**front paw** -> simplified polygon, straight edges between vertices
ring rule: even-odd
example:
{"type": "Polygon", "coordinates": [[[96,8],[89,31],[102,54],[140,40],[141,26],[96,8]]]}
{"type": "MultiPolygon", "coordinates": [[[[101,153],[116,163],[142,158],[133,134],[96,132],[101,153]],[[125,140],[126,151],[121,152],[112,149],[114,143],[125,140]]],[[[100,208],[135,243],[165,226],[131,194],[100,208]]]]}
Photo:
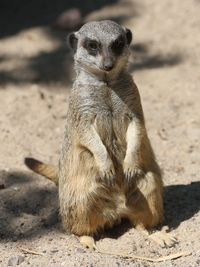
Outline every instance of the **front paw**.
{"type": "Polygon", "coordinates": [[[107,162],[107,163],[100,167],[100,180],[103,181],[106,185],[110,186],[114,186],[116,178],[115,176],[115,172],[114,167],[112,162],[107,162]]]}
{"type": "Polygon", "coordinates": [[[135,183],[135,182],[137,178],[142,176],[143,174],[143,173],[142,169],[138,166],[134,164],[130,164],[124,163],[124,170],[125,180],[128,185],[130,185],[134,183],[135,183]]]}

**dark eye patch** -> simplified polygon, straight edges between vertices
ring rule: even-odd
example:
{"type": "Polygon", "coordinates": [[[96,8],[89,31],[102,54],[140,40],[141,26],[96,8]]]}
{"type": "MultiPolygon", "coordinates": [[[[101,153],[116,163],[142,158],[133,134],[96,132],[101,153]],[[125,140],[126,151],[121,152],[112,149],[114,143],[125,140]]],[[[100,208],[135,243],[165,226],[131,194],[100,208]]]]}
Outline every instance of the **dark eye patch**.
{"type": "Polygon", "coordinates": [[[90,55],[96,56],[100,49],[100,44],[95,40],[91,40],[93,39],[86,38],[83,44],[83,47],[87,50],[90,55]]]}
{"type": "Polygon", "coordinates": [[[111,48],[113,52],[117,55],[120,55],[122,52],[126,42],[125,43],[125,39],[124,36],[122,36],[118,37],[111,45],[111,48]]]}

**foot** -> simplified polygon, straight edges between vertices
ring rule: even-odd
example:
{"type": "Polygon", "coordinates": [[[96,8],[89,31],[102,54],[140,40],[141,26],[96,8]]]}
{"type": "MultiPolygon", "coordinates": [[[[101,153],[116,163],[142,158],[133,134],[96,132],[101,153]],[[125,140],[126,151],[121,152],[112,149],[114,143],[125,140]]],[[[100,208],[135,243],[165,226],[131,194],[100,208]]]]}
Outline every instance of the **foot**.
{"type": "Polygon", "coordinates": [[[81,236],[79,240],[80,240],[80,242],[85,248],[94,249],[96,248],[95,242],[93,237],[89,236],[81,236]]]}
{"type": "Polygon", "coordinates": [[[149,238],[153,240],[155,242],[162,247],[170,247],[174,246],[177,242],[177,241],[176,237],[172,234],[170,233],[156,232],[154,233],[149,235],[149,238]]]}
{"type": "Polygon", "coordinates": [[[168,228],[164,227],[160,230],[162,231],[157,231],[151,234],[149,234],[149,238],[153,240],[155,242],[162,247],[171,247],[173,246],[178,242],[177,239],[174,234],[168,232],[169,230],[168,228]]]}

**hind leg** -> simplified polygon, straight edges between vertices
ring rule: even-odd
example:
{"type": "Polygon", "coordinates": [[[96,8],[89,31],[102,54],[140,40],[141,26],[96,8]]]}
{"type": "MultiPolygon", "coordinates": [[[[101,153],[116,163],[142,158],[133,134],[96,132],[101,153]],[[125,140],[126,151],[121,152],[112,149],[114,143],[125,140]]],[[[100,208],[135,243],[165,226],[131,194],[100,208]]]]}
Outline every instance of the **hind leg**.
{"type": "Polygon", "coordinates": [[[63,226],[66,231],[69,231],[78,237],[80,242],[84,247],[92,249],[96,249],[95,241],[94,236],[98,233],[99,229],[103,228],[104,224],[104,223],[99,217],[99,220],[93,220],[94,217],[95,219],[95,213],[93,218],[93,215],[91,219],[90,214],[85,214],[85,217],[82,213],[82,217],[76,218],[71,224],[71,220],[70,223],[68,219],[67,221],[66,218],[62,216],[62,222],[63,226]]]}
{"type": "Polygon", "coordinates": [[[87,248],[94,249],[96,248],[95,244],[95,240],[94,238],[100,229],[104,228],[105,222],[100,214],[96,214],[92,209],[87,209],[87,207],[83,210],[81,210],[81,207],[77,205],[73,212],[66,214],[61,213],[62,221],[63,226],[66,231],[69,231],[78,237],[80,242],[83,246],[87,248]]]}
{"type": "Polygon", "coordinates": [[[82,194],[81,198],[74,195],[73,202],[66,201],[66,194],[60,194],[60,212],[64,228],[74,234],[80,238],[80,242],[86,247],[92,248],[96,248],[94,240],[94,236],[106,227],[112,227],[112,226],[118,218],[115,210],[116,208],[116,204],[112,199],[112,195],[110,191],[103,187],[97,185],[93,191],[89,192],[82,190],[82,194]]]}
{"type": "Polygon", "coordinates": [[[82,227],[81,231],[74,233],[79,236],[79,240],[82,245],[87,248],[99,250],[98,249],[96,246],[94,236],[102,230],[106,228],[112,228],[112,226],[120,221],[120,218],[115,218],[113,221],[112,214],[110,211],[106,211],[102,210],[102,212],[97,214],[94,213],[90,216],[92,217],[88,217],[89,221],[89,225],[86,223],[84,226],[82,223],[82,227]],[[110,215],[110,220],[109,221],[109,217],[110,215]]]}
{"type": "Polygon", "coordinates": [[[127,197],[127,205],[130,209],[129,216],[128,216],[131,221],[137,229],[142,230],[146,234],[148,234],[149,238],[157,243],[162,246],[172,246],[176,241],[175,237],[171,234],[166,231],[156,231],[152,233],[152,229],[162,223],[163,219],[163,185],[160,176],[157,175],[151,172],[148,172],[145,177],[140,179],[137,184],[138,188],[137,190],[131,193],[127,197]]]}

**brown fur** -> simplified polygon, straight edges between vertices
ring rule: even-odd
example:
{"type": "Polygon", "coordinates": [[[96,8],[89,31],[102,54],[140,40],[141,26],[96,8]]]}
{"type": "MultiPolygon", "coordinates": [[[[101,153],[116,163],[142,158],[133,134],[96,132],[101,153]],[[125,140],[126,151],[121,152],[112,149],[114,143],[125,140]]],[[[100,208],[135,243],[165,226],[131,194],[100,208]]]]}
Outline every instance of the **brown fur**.
{"type": "MultiPolygon", "coordinates": [[[[148,138],[146,133],[139,94],[137,88],[133,82],[131,77],[127,76],[130,82],[130,90],[133,94],[119,86],[119,90],[117,94],[109,87],[101,88],[107,93],[109,92],[111,97],[109,100],[112,106],[112,113],[104,109],[105,95],[101,91],[102,99],[99,99],[99,114],[85,117],[80,114],[78,110],[75,109],[77,92],[72,92],[72,94],[68,116],[68,122],[65,139],[59,166],[59,187],[60,211],[64,227],[68,230],[77,235],[90,235],[105,227],[110,226],[110,227],[124,217],[130,219],[135,226],[140,226],[144,228],[150,228],[155,226],[162,222],[163,218],[163,185],[160,170],[157,164],[148,138]],[[101,174],[97,165],[94,157],[84,142],[84,135],[89,135],[88,120],[95,126],[95,130],[98,134],[105,145],[113,162],[113,167],[115,174],[115,184],[111,186],[101,179],[101,174]],[[127,184],[124,173],[124,161],[127,146],[126,137],[127,128],[130,122],[130,117],[134,118],[137,113],[137,122],[141,130],[141,147],[139,152],[138,167],[142,172],[139,176],[136,175],[132,183],[127,184]],[[69,133],[73,139],[69,140],[69,133]],[[78,122],[73,120],[78,118],[78,122]],[[72,125],[76,125],[73,130],[72,125]]],[[[46,165],[29,159],[25,162],[30,168],[56,182],[56,170],[52,171],[52,167],[46,165]]],[[[96,94],[100,93],[95,91],[96,94]]]]}
{"type": "Polygon", "coordinates": [[[58,170],[55,166],[47,164],[42,163],[42,162],[32,158],[25,158],[25,164],[32,170],[37,173],[46,177],[52,181],[57,185],[58,183],[58,170]]]}
{"type": "MultiPolygon", "coordinates": [[[[120,68],[118,74],[116,67],[106,79],[106,81],[99,80],[83,68],[77,68],[82,49],[76,56],[76,65],[77,77],[72,90],[68,107],[66,131],[59,164],[59,190],[60,212],[64,228],[79,236],[86,235],[93,235],[105,227],[111,227],[123,218],[128,218],[137,228],[149,229],[163,222],[163,183],[161,177],[161,172],[157,163],[147,135],[139,93],[137,88],[132,78],[126,71],[126,63],[128,56],[128,50],[124,52],[123,65],[118,64],[120,68]]],[[[47,176],[51,173],[49,178],[55,181],[56,171],[52,177],[52,168],[39,163],[32,164],[27,164],[30,168],[43,175],[47,176]]],[[[120,27],[115,25],[112,27],[120,27]]]]}
{"type": "MultiPolygon", "coordinates": [[[[146,228],[151,228],[162,222],[163,216],[163,186],[161,178],[160,170],[157,164],[146,133],[139,94],[137,89],[130,76],[126,76],[129,81],[130,91],[121,87],[120,82],[112,86],[119,87],[118,93],[110,87],[102,88],[101,97],[97,96],[100,92],[94,88],[98,104],[95,108],[99,111],[94,115],[82,115],[74,108],[70,109],[68,118],[72,118],[72,122],[68,122],[67,133],[74,122],[73,118],[80,118],[76,123],[77,125],[71,136],[73,139],[69,141],[68,132],[64,144],[72,143],[69,147],[64,146],[60,163],[59,188],[60,206],[60,210],[63,220],[64,227],[69,230],[78,235],[86,235],[93,234],[108,225],[111,226],[123,217],[127,217],[137,226],[138,224],[146,228]],[[138,176],[136,174],[131,183],[127,183],[125,176],[124,160],[126,156],[127,143],[126,138],[126,133],[131,119],[136,120],[141,130],[141,146],[138,151],[137,168],[143,173],[138,176]],[[106,166],[98,162],[90,151],[91,142],[87,140],[89,138],[94,139],[96,134],[105,146],[110,157],[105,160],[106,166]],[[102,168],[109,172],[111,169],[115,177],[114,185],[110,186],[110,182],[101,178],[102,168]],[[104,105],[106,98],[102,91],[110,96],[109,102],[112,112],[108,110],[104,105]],[[94,125],[95,130],[89,127],[94,125]]],[[[71,106],[76,105],[76,95],[73,95],[71,106]]],[[[134,159],[130,164],[130,168],[135,167],[134,159]]],[[[98,150],[98,142],[97,141],[96,146],[98,150]]]]}

